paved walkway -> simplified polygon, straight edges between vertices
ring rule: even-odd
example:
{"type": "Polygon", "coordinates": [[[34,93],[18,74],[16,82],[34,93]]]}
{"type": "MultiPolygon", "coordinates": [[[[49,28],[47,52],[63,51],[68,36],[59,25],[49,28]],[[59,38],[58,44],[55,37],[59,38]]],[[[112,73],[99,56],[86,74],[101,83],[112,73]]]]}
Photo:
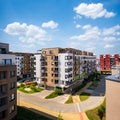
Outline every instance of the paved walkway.
{"type": "Polygon", "coordinates": [[[65,94],[60,96],[59,96],[52,99],[52,101],[58,102],[64,104],[68,99],[70,95],[71,94],[65,94]]]}
{"type": "Polygon", "coordinates": [[[38,93],[31,94],[32,96],[37,97],[44,98],[53,92],[52,90],[44,90],[38,93]]]}

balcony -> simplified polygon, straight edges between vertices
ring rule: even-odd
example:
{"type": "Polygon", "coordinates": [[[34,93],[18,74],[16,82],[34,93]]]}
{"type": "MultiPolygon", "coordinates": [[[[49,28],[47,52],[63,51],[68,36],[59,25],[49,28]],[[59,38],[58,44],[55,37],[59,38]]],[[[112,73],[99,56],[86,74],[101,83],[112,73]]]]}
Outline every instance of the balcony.
{"type": "Polygon", "coordinates": [[[42,61],[41,66],[46,66],[47,64],[47,62],[43,62],[42,61]]]}

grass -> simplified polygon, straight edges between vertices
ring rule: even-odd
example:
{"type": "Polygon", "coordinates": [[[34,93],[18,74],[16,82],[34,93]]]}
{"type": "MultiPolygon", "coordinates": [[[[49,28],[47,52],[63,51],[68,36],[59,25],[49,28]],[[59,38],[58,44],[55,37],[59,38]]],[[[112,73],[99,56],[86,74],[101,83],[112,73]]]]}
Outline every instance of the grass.
{"type": "Polygon", "coordinates": [[[64,103],[69,104],[73,103],[73,100],[71,95],[66,102],[64,103]]]}
{"type": "Polygon", "coordinates": [[[91,94],[89,93],[84,92],[80,94],[80,100],[83,101],[89,98],[91,94]]]}
{"type": "Polygon", "coordinates": [[[49,99],[54,98],[60,95],[62,95],[62,90],[59,88],[57,88],[53,91],[55,92],[53,92],[44,98],[49,99]]]}
{"type": "Polygon", "coordinates": [[[40,92],[44,89],[40,88],[37,88],[36,85],[33,84],[29,85],[25,85],[21,83],[21,84],[17,89],[22,92],[32,94],[33,93],[40,92]],[[29,91],[25,90],[25,88],[30,88],[32,90],[29,91]]]}
{"type": "MultiPolygon", "coordinates": [[[[90,120],[101,120],[99,116],[98,115],[98,110],[102,107],[100,106],[104,106],[106,109],[106,100],[104,100],[104,102],[98,107],[92,110],[87,111],[86,113],[89,119],[90,120]]],[[[105,120],[105,116],[104,116],[102,120],[105,120]]]]}
{"type": "Polygon", "coordinates": [[[49,99],[54,98],[58,96],[58,94],[54,92],[53,92],[44,98],[49,99]]]}
{"type": "Polygon", "coordinates": [[[18,106],[17,107],[17,120],[53,120],[42,115],[40,115],[29,110],[25,108],[18,106]]]}

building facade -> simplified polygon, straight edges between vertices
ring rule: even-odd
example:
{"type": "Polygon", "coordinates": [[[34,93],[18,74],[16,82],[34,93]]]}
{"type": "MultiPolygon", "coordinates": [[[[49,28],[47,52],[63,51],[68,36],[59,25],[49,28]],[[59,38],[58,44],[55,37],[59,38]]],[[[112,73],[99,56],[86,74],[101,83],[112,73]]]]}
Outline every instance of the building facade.
{"type": "Polygon", "coordinates": [[[119,75],[115,76],[117,75],[114,75],[106,77],[106,120],[119,120],[120,118],[120,114],[119,116],[120,112],[119,114],[120,107],[120,103],[119,101],[120,97],[120,94],[118,94],[118,91],[120,91],[120,73],[119,75]]]}
{"type": "Polygon", "coordinates": [[[17,67],[17,76],[21,78],[22,76],[22,78],[25,77],[31,77],[33,74],[31,66],[31,57],[34,55],[32,53],[28,53],[14,52],[9,53],[15,55],[15,58],[16,62],[15,63],[17,67]]]}
{"type": "Polygon", "coordinates": [[[43,84],[47,86],[55,87],[59,87],[66,88],[70,86],[74,80],[75,79],[79,79],[81,78],[83,73],[86,74],[86,78],[87,77],[94,72],[95,72],[96,68],[96,58],[93,54],[93,53],[83,51],[71,48],[45,48],[41,50],[41,53],[34,55],[35,63],[35,68],[34,72],[35,74],[34,76],[37,82],[43,84]],[[79,78],[78,77],[79,75],[79,78]]]}
{"type": "Polygon", "coordinates": [[[111,69],[113,65],[114,66],[117,65],[120,61],[120,55],[118,54],[111,55],[107,54],[105,55],[100,55],[100,71],[102,72],[103,71],[107,72],[107,71],[111,73],[111,69]]]}
{"type": "Polygon", "coordinates": [[[16,119],[17,109],[17,104],[16,106],[17,98],[17,90],[16,85],[17,79],[16,74],[15,57],[16,56],[8,54],[9,50],[9,45],[4,43],[0,43],[0,52],[1,50],[0,55],[0,120],[14,120],[16,119]]]}

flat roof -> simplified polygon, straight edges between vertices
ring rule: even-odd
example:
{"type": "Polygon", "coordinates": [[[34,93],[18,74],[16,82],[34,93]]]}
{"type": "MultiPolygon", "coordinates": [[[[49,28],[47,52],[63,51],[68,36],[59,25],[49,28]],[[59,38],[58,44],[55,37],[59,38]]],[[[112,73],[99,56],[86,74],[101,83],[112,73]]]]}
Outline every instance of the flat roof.
{"type": "Polygon", "coordinates": [[[113,75],[105,77],[106,80],[112,80],[110,81],[120,82],[120,77],[116,74],[117,75],[113,75]]]}

